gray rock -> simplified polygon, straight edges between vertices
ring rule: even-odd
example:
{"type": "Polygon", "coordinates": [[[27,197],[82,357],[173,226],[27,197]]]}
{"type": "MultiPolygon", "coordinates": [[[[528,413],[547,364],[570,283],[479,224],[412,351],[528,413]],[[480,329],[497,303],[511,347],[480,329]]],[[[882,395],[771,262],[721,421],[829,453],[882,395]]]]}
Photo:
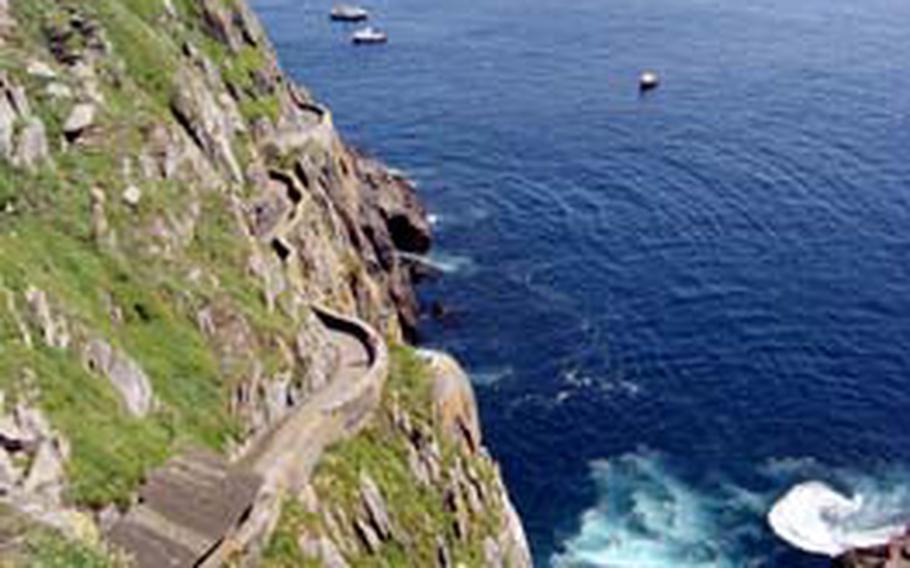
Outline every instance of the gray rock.
{"type": "Polygon", "coordinates": [[[64,477],[63,458],[53,442],[47,438],[41,443],[29,469],[23,488],[27,493],[36,493],[40,492],[49,496],[58,497],[62,486],[64,477]]]}
{"type": "Polygon", "coordinates": [[[499,546],[493,538],[489,536],[487,536],[484,541],[484,552],[485,564],[487,568],[503,568],[503,556],[499,546]]]}
{"type": "Polygon", "coordinates": [[[0,496],[6,490],[16,485],[20,480],[22,476],[22,472],[15,466],[6,450],[0,445],[0,496]]]}
{"type": "Polygon", "coordinates": [[[320,504],[318,496],[313,486],[308,483],[301,491],[298,496],[298,500],[304,510],[311,514],[316,514],[320,509],[320,504]]]}
{"type": "Polygon", "coordinates": [[[40,289],[30,286],[26,292],[26,300],[37,323],[42,332],[44,341],[47,346],[62,349],[68,349],[71,339],[66,320],[62,317],[57,317],[53,314],[46,293],[40,289]]]}
{"type": "Polygon", "coordinates": [[[360,493],[363,504],[369,516],[372,525],[376,530],[382,540],[388,540],[392,534],[392,529],[386,504],[374,480],[365,472],[361,472],[360,479],[360,493]]]}
{"type": "Polygon", "coordinates": [[[167,15],[171,18],[178,18],[178,13],[174,4],[172,0],[163,0],[164,8],[167,15]]]}
{"type": "Polygon", "coordinates": [[[31,109],[24,87],[17,85],[7,85],[7,97],[9,97],[14,109],[20,117],[27,117],[31,115],[31,109]]]}
{"type": "Polygon", "coordinates": [[[71,88],[65,84],[58,82],[52,82],[47,85],[45,92],[49,97],[57,99],[69,99],[73,97],[73,93],[71,88]]]}
{"type": "Polygon", "coordinates": [[[332,541],[327,538],[323,537],[319,539],[319,552],[322,562],[323,568],[348,568],[348,565],[341,553],[332,541]]]}
{"type": "Polygon", "coordinates": [[[14,418],[18,427],[22,433],[23,440],[28,440],[37,441],[50,438],[52,435],[52,431],[48,422],[40,410],[31,407],[21,402],[16,405],[14,412],[14,418]]]}
{"type": "Polygon", "coordinates": [[[336,508],[337,514],[329,509],[322,509],[322,515],[323,523],[331,540],[337,543],[346,554],[353,554],[356,550],[356,543],[352,543],[345,535],[341,527],[348,526],[346,517],[344,515],[344,511],[340,508],[336,508]]]}
{"type": "Polygon", "coordinates": [[[366,551],[370,554],[376,554],[380,549],[382,544],[380,539],[369,523],[359,518],[354,521],[355,532],[360,539],[366,551]]]}
{"type": "MultiPolygon", "coordinates": [[[[13,137],[15,130],[15,124],[17,119],[17,115],[11,104],[0,88],[0,156],[8,160],[12,157],[14,148],[13,143],[13,137]]],[[[1,85],[3,80],[0,80],[1,85]]]]}
{"type": "Polygon", "coordinates": [[[49,153],[49,149],[45,127],[42,121],[37,117],[34,116],[29,118],[19,134],[19,140],[14,162],[17,166],[32,169],[48,158],[49,153]]]}
{"type": "Polygon", "coordinates": [[[63,130],[67,138],[72,141],[79,137],[94,124],[96,112],[96,105],[89,103],[80,103],[75,106],[64,123],[63,130]]]}
{"type": "Polygon", "coordinates": [[[208,157],[217,163],[229,174],[232,181],[241,182],[243,178],[239,163],[233,151],[231,142],[233,135],[233,122],[224,109],[222,109],[209,89],[198,77],[190,73],[182,73],[176,80],[177,89],[171,100],[171,108],[178,121],[185,129],[190,137],[208,157]]]}
{"type": "Polygon", "coordinates": [[[436,535],[437,563],[438,568],[451,568],[453,565],[450,551],[446,542],[442,535],[436,535]]]}
{"type": "Polygon", "coordinates": [[[134,208],[138,206],[142,197],[142,193],[139,187],[133,185],[129,185],[124,191],[122,197],[123,201],[128,205],[134,208]]]}
{"type": "Polygon", "coordinates": [[[26,72],[30,75],[42,79],[55,79],[58,75],[49,64],[39,60],[32,60],[27,64],[26,72]]]}
{"type": "Polygon", "coordinates": [[[141,417],[147,415],[152,408],[154,399],[151,385],[147,376],[138,364],[125,354],[113,348],[107,343],[98,339],[89,342],[84,348],[83,357],[85,364],[90,370],[104,375],[120,395],[128,412],[134,416],[141,417]]]}

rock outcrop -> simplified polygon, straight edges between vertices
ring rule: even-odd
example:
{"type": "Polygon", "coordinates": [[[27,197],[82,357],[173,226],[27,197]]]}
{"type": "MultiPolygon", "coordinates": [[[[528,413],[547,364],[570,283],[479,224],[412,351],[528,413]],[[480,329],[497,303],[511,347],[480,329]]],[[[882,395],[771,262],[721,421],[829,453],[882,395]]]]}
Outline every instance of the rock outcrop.
{"type": "Polygon", "coordinates": [[[898,538],[891,542],[875,548],[853,550],[837,558],[833,563],[834,568],[910,568],[910,538],[898,538]]]}

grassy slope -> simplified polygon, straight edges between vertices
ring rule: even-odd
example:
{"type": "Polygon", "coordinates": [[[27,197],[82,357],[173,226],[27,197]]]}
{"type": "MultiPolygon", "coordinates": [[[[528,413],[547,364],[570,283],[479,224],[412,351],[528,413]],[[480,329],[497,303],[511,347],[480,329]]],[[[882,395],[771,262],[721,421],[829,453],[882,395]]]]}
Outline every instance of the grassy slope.
{"type": "MultiPolygon", "coordinates": [[[[0,388],[13,395],[21,389],[22,369],[32,370],[43,393],[40,402],[53,422],[72,442],[70,498],[78,504],[97,507],[127,499],[146,469],[160,463],[183,444],[200,444],[220,449],[239,429],[227,412],[227,398],[235,377],[224,376],[211,346],[194,324],[195,309],[216,298],[249,320],[257,337],[287,336],[291,327],[286,317],[267,311],[254,282],[245,274],[248,249],[234,227],[226,196],[213,188],[190,189],[170,182],[144,182],[142,207],[136,213],[120,202],[119,195],[129,182],[122,177],[122,160],[139,154],[142,130],[171,119],[168,108],[183,41],[189,40],[218,58],[224,76],[251,85],[250,72],[267,61],[263,53],[250,50],[235,59],[200,30],[194,1],[175,1],[183,23],[161,27],[162,2],[142,0],[31,0],[12,3],[18,26],[17,36],[0,49],[0,66],[28,88],[33,110],[46,122],[54,161],[30,174],[0,163],[0,212],[0,254],[0,388]],[[46,46],[46,30],[66,22],[65,7],[74,6],[101,25],[113,51],[99,66],[98,73],[105,102],[97,119],[105,135],[96,145],[59,151],[60,130],[71,104],[46,98],[41,82],[24,74],[22,62],[35,58],[52,61],[46,46]],[[13,296],[20,315],[25,314],[24,292],[31,285],[46,291],[55,309],[89,337],[100,336],[131,355],[149,375],[162,408],[143,420],[127,417],[108,383],[84,371],[77,353],[44,347],[38,339],[32,349],[24,344],[6,297],[13,296]],[[181,213],[200,191],[204,214],[193,243],[177,257],[164,261],[145,252],[149,238],[135,228],[146,226],[153,217],[181,213]],[[116,247],[99,246],[91,236],[91,188],[100,187],[108,193],[107,218],[118,238],[116,247]],[[187,275],[197,267],[218,279],[221,291],[193,281],[187,275]],[[112,303],[125,314],[119,324],[110,315],[112,303]]],[[[274,105],[267,100],[255,103],[272,113],[274,105]]],[[[60,69],[60,81],[73,83],[65,71],[60,69]]],[[[272,354],[261,354],[267,366],[272,354]]]]}

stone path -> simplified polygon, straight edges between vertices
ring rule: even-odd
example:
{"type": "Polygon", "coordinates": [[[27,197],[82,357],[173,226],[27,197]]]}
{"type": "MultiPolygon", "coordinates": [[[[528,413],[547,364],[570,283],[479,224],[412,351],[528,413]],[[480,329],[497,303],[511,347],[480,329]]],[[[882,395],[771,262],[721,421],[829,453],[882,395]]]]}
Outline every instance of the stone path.
{"type": "MultiPolygon", "coordinates": [[[[342,437],[361,422],[378,400],[381,386],[372,382],[384,379],[386,361],[385,346],[365,324],[326,313],[319,313],[328,330],[337,361],[336,370],[330,382],[274,427],[237,462],[232,464],[212,453],[198,450],[178,456],[151,474],[139,493],[139,503],[108,532],[108,541],[133,555],[139,568],[184,567],[219,564],[220,550],[227,541],[244,532],[244,525],[252,516],[274,515],[274,510],[255,512],[261,501],[274,509],[277,493],[302,488],[326,446],[342,437]]],[[[243,545],[232,541],[234,548],[243,545]]]]}

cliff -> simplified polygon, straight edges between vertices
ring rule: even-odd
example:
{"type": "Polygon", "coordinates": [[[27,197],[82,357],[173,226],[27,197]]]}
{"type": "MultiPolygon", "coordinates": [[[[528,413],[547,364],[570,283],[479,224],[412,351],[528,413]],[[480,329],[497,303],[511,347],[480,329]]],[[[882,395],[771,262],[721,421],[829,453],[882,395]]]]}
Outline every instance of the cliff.
{"type": "MultiPolygon", "coordinates": [[[[430,245],[429,225],[410,181],[346,146],[333,125],[331,112],[283,74],[259,22],[242,0],[0,0],[0,545],[0,553],[15,563],[107,564],[117,553],[108,534],[135,513],[143,481],[152,482],[184,456],[203,448],[207,467],[245,467],[259,478],[243,487],[267,487],[284,505],[281,521],[265,507],[264,530],[235,554],[255,563],[263,547],[266,555],[301,554],[309,561],[338,566],[427,557],[427,541],[440,561],[483,558],[488,564],[527,565],[526,545],[493,462],[482,449],[471,389],[461,372],[434,396],[425,386],[438,383],[432,361],[418,363],[404,342],[413,337],[418,316],[411,269],[397,253],[423,253],[430,245]],[[249,461],[308,409],[335,420],[324,399],[344,397],[345,337],[326,322],[323,308],[352,317],[394,347],[387,388],[365,399],[360,419],[344,427],[345,438],[318,467],[310,485],[300,494],[256,468],[269,460],[249,461]],[[387,478],[370,453],[394,461],[427,446],[442,452],[434,464],[387,478]],[[352,522],[336,522],[337,536],[322,519],[305,525],[288,550],[289,518],[300,508],[319,516],[327,506],[352,522]],[[400,533],[425,516],[429,540],[400,533]],[[313,542],[332,543],[338,555],[313,555],[313,542]],[[387,506],[387,524],[375,521],[379,502],[387,506]],[[347,482],[358,479],[359,502],[347,482]]],[[[280,462],[294,461],[293,444],[285,444],[280,462]]]]}

